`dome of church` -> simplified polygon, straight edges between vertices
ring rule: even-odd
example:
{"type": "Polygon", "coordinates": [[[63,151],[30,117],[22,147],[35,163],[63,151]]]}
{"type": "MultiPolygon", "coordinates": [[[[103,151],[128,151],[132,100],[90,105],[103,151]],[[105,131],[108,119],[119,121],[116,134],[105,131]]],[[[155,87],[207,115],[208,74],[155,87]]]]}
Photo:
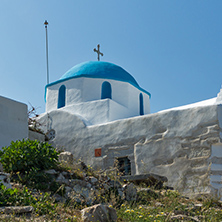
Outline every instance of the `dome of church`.
{"type": "Polygon", "coordinates": [[[129,73],[119,66],[116,65],[108,62],[98,61],[89,61],[77,65],[73,67],[64,74],[60,79],[60,81],[62,80],[66,80],[68,79],[81,77],[96,78],[109,79],[127,82],[137,87],[139,87],[138,83],[136,81],[129,73]]]}

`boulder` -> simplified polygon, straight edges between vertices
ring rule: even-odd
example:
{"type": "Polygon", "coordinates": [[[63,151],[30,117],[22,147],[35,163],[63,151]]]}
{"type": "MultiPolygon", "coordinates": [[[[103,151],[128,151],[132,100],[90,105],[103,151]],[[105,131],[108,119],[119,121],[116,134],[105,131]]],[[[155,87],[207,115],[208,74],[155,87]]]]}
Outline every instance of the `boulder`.
{"type": "Polygon", "coordinates": [[[1,207],[0,210],[1,213],[10,214],[19,214],[26,213],[30,213],[34,211],[34,208],[31,206],[10,206],[8,207],[1,207]]]}
{"type": "Polygon", "coordinates": [[[53,175],[57,175],[59,173],[57,172],[53,169],[49,169],[51,170],[45,170],[44,172],[47,174],[53,175]]]}
{"type": "Polygon", "coordinates": [[[68,164],[72,164],[74,160],[73,155],[71,152],[65,151],[66,152],[61,152],[59,155],[59,159],[58,157],[59,162],[68,163],[68,164]]]}
{"type": "Polygon", "coordinates": [[[82,221],[85,222],[113,222],[117,221],[117,217],[116,210],[106,205],[98,204],[81,210],[82,217],[82,221]]]}
{"type": "Polygon", "coordinates": [[[89,176],[88,180],[91,184],[95,185],[98,181],[98,179],[92,176],[89,176]]]}
{"type": "Polygon", "coordinates": [[[134,184],[131,183],[123,185],[123,190],[125,195],[125,199],[128,201],[135,201],[137,197],[137,190],[134,184]]]}
{"type": "Polygon", "coordinates": [[[162,188],[163,184],[163,183],[168,181],[167,177],[158,175],[156,174],[151,173],[147,174],[133,175],[122,176],[121,175],[120,180],[126,182],[131,182],[137,185],[144,184],[146,184],[148,186],[154,186],[156,188],[162,188]]]}

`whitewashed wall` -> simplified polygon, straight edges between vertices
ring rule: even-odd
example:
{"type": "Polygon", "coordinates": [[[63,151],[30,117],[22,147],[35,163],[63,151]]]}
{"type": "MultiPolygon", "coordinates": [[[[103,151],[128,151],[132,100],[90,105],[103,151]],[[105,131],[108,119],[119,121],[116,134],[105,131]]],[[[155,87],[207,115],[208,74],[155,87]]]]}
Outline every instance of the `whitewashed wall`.
{"type": "Polygon", "coordinates": [[[66,106],[61,109],[80,115],[87,119],[85,110],[86,106],[89,111],[90,119],[89,117],[88,121],[95,124],[103,123],[114,120],[119,119],[126,118],[139,115],[139,96],[141,92],[143,95],[144,115],[150,113],[150,109],[149,96],[135,87],[128,83],[114,80],[86,78],[80,77],[82,78],[76,78],[64,81],[48,87],[46,94],[46,112],[52,111],[57,109],[58,99],[58,94],[59,88],[64,84],[66,88],[66,106]],[[101,100],[101,96],[102,84],[105,80],[110,83],[112,88],[112,96],[111,107],[104,106],[103,100],[101,100]],[[103,112],[102,113],[101,119],[98,121],[93,120],[93,118],[98,119],[98,113],[96,113],[96,108],[99,113],[103,112]],[[107,107],[109,111],[110,110],[106,119],[102,118],[107,111],[107,107]],[[97,108],[102,109],[101,104],[103,104],[104,110],[98,110],[97,108]],[[117,109],[115,113],[114,112],[115,106],[117,109]],[[90,103],[93,101],[95,103],[90,103]],[[93,117],[94,113],[96,115],[93,117]]]}
{"type": "Polygon", "coordinates": [[[24,138],[28,138],[28,124],[27,109],[27,105],[7,98],[0,96],[0,149],[5,146],[6,146],[10,145],[11,141],[20,140],[24,138]]]}
{"type": "MultiPolygon", "coordinates": [[[[64,111],[56,110],[49,113],[50,118],[52,121],[51,127],[56,131],[56,138],[51,142],[58,147],[62,147],[67,150],[71,151],[77,159],[79,158],[96,168],[100,169],[112,167],[116,157],[121,157],[128,156],[131,162],[131,170],[132,174],[153,173],[168,177],[168,185],[173,187],[186,194],[195,193],[212,193],[211,188],[214,178],[210,179],[211,171],[211,155],[214,155],[211,150],[213,145],[220,143],[220,135],[221,127],[219,122],[222,112],[220,104],[201,107],[194,107],[182,110],[173,110],[109,122],[104,124],[88,126],[77,116],[64,111]],[[101,157],[95,157],[94,153],[96,148],[102,148],[102,153],[101,157]]],[[[47,120],[47,115],[42,115],[39,120],[45,124],[47,120]]],[[[212,170],[216,167],[212,164],[212,170]]]]}

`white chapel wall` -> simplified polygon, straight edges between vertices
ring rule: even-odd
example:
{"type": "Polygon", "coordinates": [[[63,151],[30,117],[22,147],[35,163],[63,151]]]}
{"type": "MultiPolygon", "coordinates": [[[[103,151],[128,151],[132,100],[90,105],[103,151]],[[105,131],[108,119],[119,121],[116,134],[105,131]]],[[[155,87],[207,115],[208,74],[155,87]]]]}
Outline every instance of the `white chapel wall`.
{"type": "MultiPolygon", "coordinates": [[[[79,158],[96,168],[100,169],[112,167],[113,162],[115,157],[123,157],[127,155],[131,162],[131,168],[133,174],[153,173],[168,177],[168,185],[173,187],[187,194],[200,192],[211,193],[210,185],[210,168],[211,146],[220,142],[219,134],[220,132],[220,127],[218,123],[218,109],[221,109],[216,105],[211,106],[198,107],[182,110],[176,110],[124,119],[98,125],[86,126],[79,117],[66,112],[60,112],[57,110],[49,113],[51,119],[53,119],[51,127],[56,131],[56,138],[52,141],[57,147],[61,147],[74,153],[77,159],[79,158]],[[101,157],[95,157],[95,149],[102,148],[102,153],[101,157]]],[[[42,122],[47,121],[47,115],[43,115],[40,120],[42,122]]]]}
{"type": "Polygon", "coordinates": [[[47,89],[46,102],[46,112],[58,109],[58,93],[61,86],[64,85],[66,88],[65,107],[61,108],[76,114],[81,115],[93,124],[98,124],[107,122],[112,121],[118,119],[131,117],[140,115],[140,98],[139,100],[140,92],[143,96],[143,100],[144,114],[148,114],[150,112],[149,107],[149,96],[130,84],[129,83],[113,80],[109,80],[94,78],[85,78],[76,78],[57,83],[57,84],[49,86],[47,89]],[[112,98],[110,102],[109,101],[110,107],[105,106],[101,99],[102,85],[104,82],[108,82],[111,84],[112,92],[112,98]],[[107,112],[107,108],[109,112],[105,118],[104,114],[107,112]],[[101,117],[97,116],[101,113],[101,117]],[[90,108],[90,104],[92,105],[90,108]]]}
{"type": "Polygon", "coordinates": [[[0,149],[5,146],[9,146],[12,140],[13,141],[17,140],[21,140],[24,138],[28,138],[28,122],[27,109],[27,105],[7,98],[0,96],[0,149]]]}

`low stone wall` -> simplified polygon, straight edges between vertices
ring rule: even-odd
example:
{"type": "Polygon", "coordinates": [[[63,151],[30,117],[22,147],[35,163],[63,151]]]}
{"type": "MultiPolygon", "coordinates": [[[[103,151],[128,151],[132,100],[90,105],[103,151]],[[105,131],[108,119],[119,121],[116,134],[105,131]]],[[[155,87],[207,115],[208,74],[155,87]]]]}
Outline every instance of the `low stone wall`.
{"type": "Polygon", "coordinates": [[[45,140],[45,135],[41,133],[30,130],[29,131],[28,138],[31,140],[37,140],[41,142],[44,142],[45,140]]]}

